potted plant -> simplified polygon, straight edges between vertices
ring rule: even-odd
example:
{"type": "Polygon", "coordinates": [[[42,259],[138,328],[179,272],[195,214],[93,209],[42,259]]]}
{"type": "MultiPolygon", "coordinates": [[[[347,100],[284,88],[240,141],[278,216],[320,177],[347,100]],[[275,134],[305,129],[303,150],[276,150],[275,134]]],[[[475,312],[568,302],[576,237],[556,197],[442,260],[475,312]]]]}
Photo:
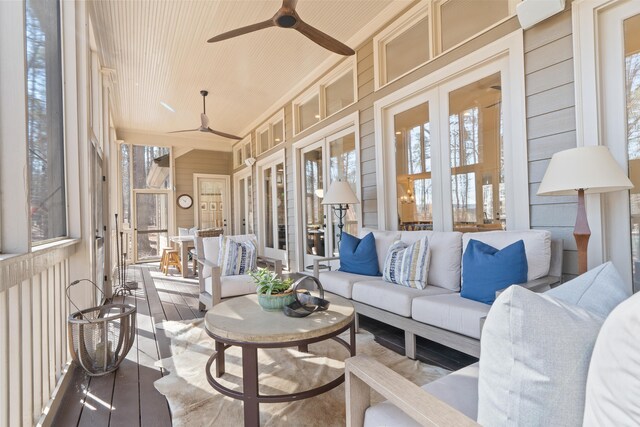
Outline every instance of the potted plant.
{"type": "Polygon", "coordinates": [[[265,268],[260,268],[250,273],[256,284],[259,305],[266,311],[280,311],[285,306],[295,301],[291,287],[293,280],[289,278],[285,279],[279,278],[276,273],[265,268]]]}

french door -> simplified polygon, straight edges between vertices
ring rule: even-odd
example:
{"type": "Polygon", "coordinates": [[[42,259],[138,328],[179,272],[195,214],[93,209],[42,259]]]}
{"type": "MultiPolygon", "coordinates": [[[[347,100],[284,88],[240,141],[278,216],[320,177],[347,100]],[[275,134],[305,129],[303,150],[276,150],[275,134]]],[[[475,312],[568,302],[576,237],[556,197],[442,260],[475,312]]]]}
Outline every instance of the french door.
{"type": "MultiPolygon", "coordinates": [[[[133,190],[134,196],[134,242],[135,262],[143,262],[152,261],[160,259],[162,249],[168,246],[169,211],[168,207],[169,191],[161,192],[154,190],[133,190]]],[[[119,239],[120,235],[115,237],[119,239]]],[[[126,242],[124,244],[126,248],[126,242]]]]}
{"type": "Polygon", "coordinates": [[[105,237],[106,233],[105,220],[105,211],[104,207],[108,204],[105,200],[106,194],[104,190],[105,183],[103,179],[103,157],[92,143],[92,168],[93,184],[94,190],[91,195],[92,199],[93,222],[94,228],[94,252],[93,261],[94,281],[104,293],[96,291],[96,302],[100,305],[103,295],[109,296],[105,284],[105,268],[106,264],[105,253],[105,237]]]}
{"type": "MultiPolygon", "coordinates": [[[[340,180],[348,182],[360,200],[358,143],[356,137],[354,125],[334,133],[306,146],[300,150],[300,187],[302,214],[302,231],[303,241],[301,257],[303,261],[302,268],[307,271],[312,269],[313,260],[318,258],[337,255],[339,250],[338,246],[340,238],[337,217],[334,213],[331,206],[321,205],[325,193],[333,182],[340,180]]],[[[361,222],[361,207],[357,205],[350,205],[343,222],[344,226],[343,231],[353,235],[357,235],[361,222]]]]}
{"type": "Polygon", "coordinates": [[[253,184],[252,169],[248,168],[234,175],[234,210],[235,214],[234,227],[235,234],[254,234],[253,193],[253,184]]]}
{"type": "Polygon", "coordinates": [[[634,186],[631,190],[612,193],[604,195],[605,215],[603,219],[604,245],[604,259],[612,260],[627,283],[633,283],[634,292],[640,291],[640,1],[627,1],[609,2],[599,10],[595,10],[597,26],[596,32],[599,81],[599,105],[600,143],[608,145],[614,157],[626,170],[634,186]]]}
{"type": "Polygon", "coordinates": [[[199,229],[216,228],[222,228],[225,234],[229,234],[231,230],[230,223],[230,208],[229,203],[230,183],[230,179],[228,175],[199,174],[194,174],[194,186],[195,202],[194,217],[195,224],[199,229]]]}
{"type": "Polygon", "coordinates": [[[287,257],[288,238],[287,231],[286,186],[285,159],[284,149],[256,163],[259,180],[258,190],[259,212],[258,229],[260,250],[265,256],[281,260],[288,266],[287,257]]]}

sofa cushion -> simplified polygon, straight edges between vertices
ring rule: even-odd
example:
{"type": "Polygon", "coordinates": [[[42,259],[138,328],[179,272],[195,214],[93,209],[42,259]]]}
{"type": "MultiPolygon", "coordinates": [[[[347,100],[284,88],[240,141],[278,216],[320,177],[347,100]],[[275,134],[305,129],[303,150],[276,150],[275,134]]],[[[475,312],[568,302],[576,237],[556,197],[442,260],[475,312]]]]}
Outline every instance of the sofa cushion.
{"type": "Polygon", "coordinates": [[[461,297],[459,293],[425,296],[414,298],[412,302],[412,318],[417,321],[444,329],[477,339],[480,339],[480,319],[486,316],[490,309],[489,305],[479,302],[461,297]]]}
{"type": "Polygon", "coordinates": [[[257,261],[257,242],[254,238],[240,242],[236,241],[230,237],[222,236],[220,242],[220,249],[218,261],[221,271],[221,276],[244,275],[256,269],[257,261]]]}
{"type": "Polygon", "coordinates": [[[428,239],[425,237],[409,245],[401,241],[395,242],[388,251],[383,270],[383,279],[388,282],[418,289],[424,289],[427,285],[427,279],[429,267],[430,253],[428,239]]]}
{"type": "Polygon", "coordinates": [[[319,273],[319,278],[324,290],[344,297],[350,299],[352,298],[352,288],[355,283],[359,281],[373,281],[377,280],[382,282],[382,277],[375,277],[359,275],[340,271],[324,271],[319,273]]]}
{"type": "MultiPolygon", "coordinates": [[[[236,275],[234,276],[224,276],[220,278],[221,284],[221,298],[225,298],[235,296],[239,296],[254,293],[256,292],[256,285],[251,276],[249,275],[236,275]]],[[[205,283],[205,291],[210,294],[212,294],[212,285],[213,277],[208,277],[204,279],[205,283]]]]}
{"type": "MultiPolygon", "coordinates": [[[[421,388],[464,414],[473,420],[477,419],[478,385],[478,364],[476,363],[454,372],[439,379],[426,384],[421,388]]],[[[368,408],[365,413],[364,426],[368,427],[391,426],[416,426],[420,425],[390,402],[385,401],[368,408]]]]}
{"type": "Polygon", "coordinates": [[[598,336],[591,358],[586,388],[586,397],[584,417],[584,426],[588,427],[605,426],[637,426],[640,419],[640,356],[640,341],[637,336],[640,329],[640,293],[621,303],[607,318],[598,336]]]}
{"type": "Polygon", "coordinates": [[[382,271],[388,250],[394,242],[400,239],[400,232],[396,231],[384,231],[366,228],[362,228],[360,234],[361,239],[369,233],[373,233],[375,240],[376,252],[378,260],[378,267],[379,271],[382,271]]]}
{"type": "Polygon", "coordinates": [[[461,278],[462,233],[458,232],[418,231],[403,231],[401,234],[401,240],[407,244],[411,244],[420,239],[426,237],[428,238],[431,254],[429,264],[429,270],[427,284],[433,285],[458,292],[460,290],[461,278]]]}
{"type": "Polygon", "coordinates": [[[489,312],[482,333],[479,383],[478,422],[485,426],[529,425],[580,426],[583,418],[586,380],[589,362],[598,332],[604,319],[589,311],[543,294],[538,294],[519,286],[511,286],[498,297],[489,312]]]}
{"type": "Polygon", "coordinates": [[[495,300],[495,295],[497,291],[504,289],[513,284],[523,283],[527,281],[527,260],[523,241],[520,240],[499,250],[485,243],[471,239],[468,244],[463,255],[463,261],[464,265],[461,296],[473,300],[487,304],[492,304],[495,300]]]}
{"type": "Polygon", "coordinates": [[[631,295],[631,285],[624,282],[613,263],[607,262],[581,275],[574,279],[544,293],[545,294],[569,303],[589,310],[603,317],[607,317],[612,310],[621,302],[631,295]]]}
{"type": "Polygon", "coordinates": [[[441,288],[433,286],[428,286],[424,289],[417,289],[401,286],[395,286],[378,279],[377,281],[358,281],[353,285],[352,294],[352,299],[399,315],[407,317],[411,317],[411,304],[413,298],[428,295],[434,295],[446,293],[450,293],[451,291],[441,288]]]}
{"type": "Polygon", "coordinates": [[[339,270],[344,272],[370,276],[380,276],[380,271],[378,267],[378,262],[375,243],[375,239],[373,233],[369,233],[360,239],[347,233],[343,232],[341,238],[339,250],[340,260],[340,266],[339,270]]]}
{"type": "MultiPolygon", "coordinates": [[[[528,269],[527,281],[547,276],[549,272],[551,257],[551,233],[546,230],[524,230],[522,231],[495,231],[471,233],[465,233],[463,236],[463,252],[471,239],[480,241],[494,247],[499,250],[519,240],[523,240],[527,257],[528,269]]],[[[464,261],[462,267],[464,270],[464,261]]]]}

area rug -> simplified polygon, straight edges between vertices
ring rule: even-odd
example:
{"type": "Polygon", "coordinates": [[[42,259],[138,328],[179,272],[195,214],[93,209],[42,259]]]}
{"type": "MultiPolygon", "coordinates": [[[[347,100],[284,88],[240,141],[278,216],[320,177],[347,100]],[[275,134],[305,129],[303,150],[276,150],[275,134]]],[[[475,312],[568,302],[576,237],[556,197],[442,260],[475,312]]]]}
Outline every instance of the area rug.
{"type": "MultiPolygon", "coordinates": [[[[157,390],[168,399],[174,426],[243,426],[243,411],[242,402],[224,396],[213,390],[208,383],[204,372],[206,361],[213,352],[213,340],[205,333],[203,319],[188,322],[166,321],[157,325],[171,340],[172,357],[158,361],[156,365],[167,370],[169,374],[154,383],[157,390]]],[[[344,369],[344,360],[348,355],[347,349],[332,340],[309,345],[309,353],[302,353],[293,348],[258,350],[260,394],[280,394],[313,388],[338,376],[344,369]]],[[[345,426],[345,390],[343,384],[328,392],[313,398],[291,403],[260,404],[261,426],[345,426]]],[[[357,335],[357,353],[368,355],[417,384],[421,385],[447,374],[447,370],[408,359],[378,344],[370,333],[362,331],[357,335]]],[[[241,350],[235,346],[226,351],[226,373],[219,379],[220,383],[233,389],[241,390],[241,350]]],[[[383,399],[374,392],[372,402],[378,402],[383,399]]]]}

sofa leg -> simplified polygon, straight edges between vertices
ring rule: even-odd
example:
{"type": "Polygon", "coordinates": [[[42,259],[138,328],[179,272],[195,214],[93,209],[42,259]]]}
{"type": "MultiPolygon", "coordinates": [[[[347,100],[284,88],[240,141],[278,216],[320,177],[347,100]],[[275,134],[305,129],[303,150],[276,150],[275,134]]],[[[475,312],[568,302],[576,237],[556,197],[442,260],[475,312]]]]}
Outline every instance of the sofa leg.
{"type": "Polygon", "coordinates": [[[355,313],[354,318],[354,325],[355,333],[359,333],[359,317],[358,313],[355,313]]]}
{"type": "Polygon", "coordinates": [[[405,331],[405,356],[411,359],[414,360],[416,359],[416,335],[408,331],[405,331]]]}
{"type": "Polygon", "coordinates": [[[201,302],[199,302],[199,311],[206,311],[206,305],[201,302]]]}

